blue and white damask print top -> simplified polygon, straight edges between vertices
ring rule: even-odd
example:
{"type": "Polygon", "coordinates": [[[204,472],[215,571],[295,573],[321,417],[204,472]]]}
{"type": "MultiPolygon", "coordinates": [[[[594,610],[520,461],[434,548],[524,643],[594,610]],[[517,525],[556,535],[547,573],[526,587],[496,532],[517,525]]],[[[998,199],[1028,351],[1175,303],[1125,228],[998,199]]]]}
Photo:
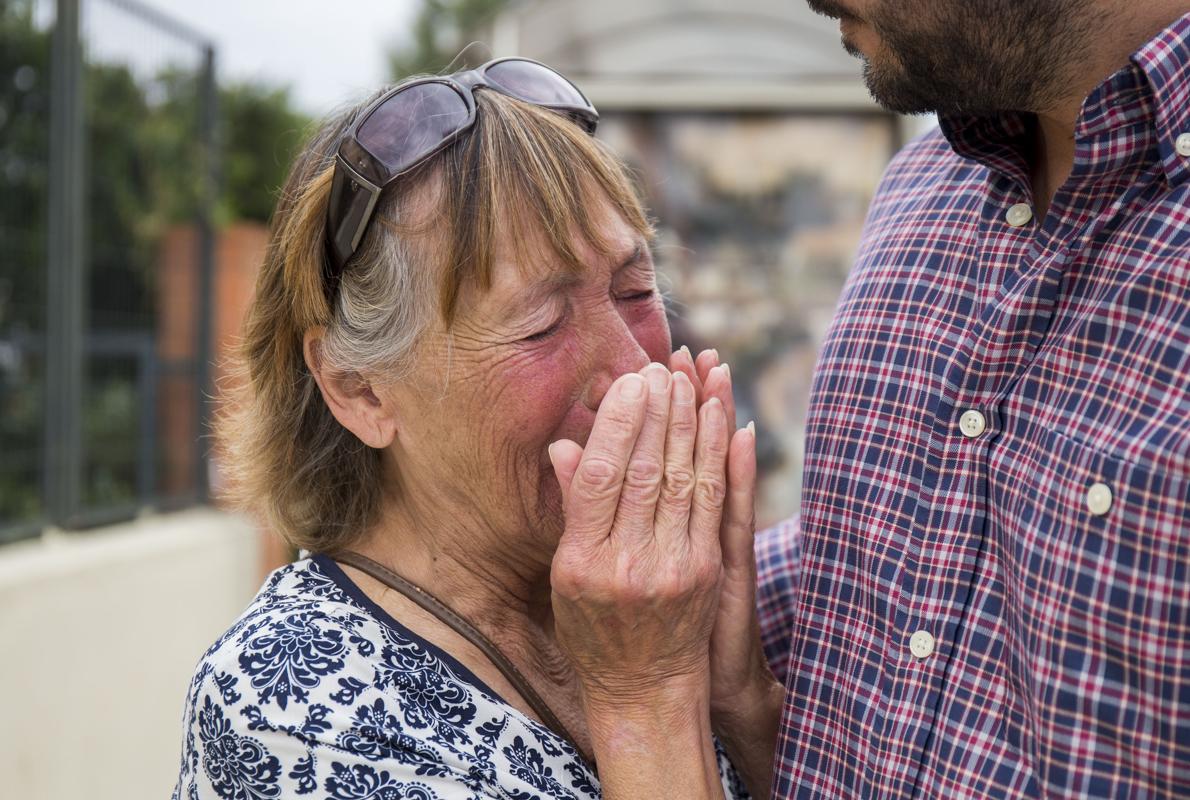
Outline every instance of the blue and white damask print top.
{"type": "MultiPolygon", "coordinates": [[[[319,555],[286,566],[272,573],[245,613],[208,650],[198,665],[186,699],[180,773],[173,800],[286,798],[295,797],[371,800],[454,798],[500,798],[504,800],[601,797],[597,778],[568,742],[514,708],[449,654],[405,628],[365,595],[331,559],[319,555]]],[[[742,782],[717,744],[725,795],[730,800],[748,797],[742,782]]]]}

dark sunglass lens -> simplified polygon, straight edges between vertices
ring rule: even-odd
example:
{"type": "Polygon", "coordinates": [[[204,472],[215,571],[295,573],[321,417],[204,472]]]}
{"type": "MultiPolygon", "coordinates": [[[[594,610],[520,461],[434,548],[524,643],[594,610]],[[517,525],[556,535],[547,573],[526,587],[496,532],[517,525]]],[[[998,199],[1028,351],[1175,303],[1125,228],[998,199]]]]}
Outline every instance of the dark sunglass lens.
{"type": "Polygon", "coordinates": [[[461,129],[468,119],[469,109],[461,95],[449,85],[441,83],[415,84],[395,94],[375,110],[360,126],[357,137],[361,145],[394,172],[402,171],[439,146],[449,136],[461,129]]]}
{"type": "Polygon", "coordinates": [[[589,103],[569,81],[554,71],[542,65],[527,61],[515,59],[496,63],[486,70],[487,78],[518,98],[540,105],[588,107],[589,103]]]}

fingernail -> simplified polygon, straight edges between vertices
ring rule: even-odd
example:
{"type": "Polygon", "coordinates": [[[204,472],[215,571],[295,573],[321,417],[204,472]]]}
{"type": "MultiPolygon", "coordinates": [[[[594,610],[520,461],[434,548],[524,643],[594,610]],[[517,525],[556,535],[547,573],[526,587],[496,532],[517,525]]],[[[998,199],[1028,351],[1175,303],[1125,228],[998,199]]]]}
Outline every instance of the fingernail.
{"type": "Polygon", "coordinates": [[[664,367],[655,363],[649,365],[644,372],[649,384],[650,392],[661,393],[668,391],[672,378],[672,374],[664,367]]]}
{"type": "Polygon", "coordinates": [[[721,365],[726,376],[730,383],[731,376],[729,364],[723,363],[721,365]]]}
{"type": "Polygon", "coordinates": [[[638,399],[643,395],[645,384],[643,379],[638,374],[631,374],[625,376],[621,384],[620,395],[623,399],[634,400],[638,399]]]}
{"type": "Polygon", "coordinates": [[[694,403],[694,388],[688,377],[685,373],[679,372],[674,377],[674,397],[676,402],[685,405],[694,403]]]}
{"type": "Polygon", "coordinates": [[[717,349],[713,349],[710,351],[713,355],[714,360],[716,365],[720,364],[720,357],[717,349]]]}
{"type": "Polygon", "coordinates": [[[555,456],[558,443],[554,442],[548,446],[547,450],[551,464],[556,464],[556,460],[555,456]]]}
{"type": "Polygon", "coordinates": [[[693,357],[690,350],[686,345],[682,345],[679,351],[685,353],[687,357],[693,361],[693,357]]]}
{"type": "Polygon", "coordinates": [[[756,430],[754,421],[750,421],[746,427],[751,434],[754,439],[756,436],[756,430]]]}

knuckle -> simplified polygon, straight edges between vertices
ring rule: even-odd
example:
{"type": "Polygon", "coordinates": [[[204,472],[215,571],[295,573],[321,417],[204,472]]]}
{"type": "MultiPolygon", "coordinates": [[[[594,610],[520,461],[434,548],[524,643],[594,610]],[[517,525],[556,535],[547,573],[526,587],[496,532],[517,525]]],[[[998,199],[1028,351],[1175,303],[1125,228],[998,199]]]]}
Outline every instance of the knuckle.
{"type": "Polygon", "coordinates": [[[626,553],[621,553],[616,565],[613,581],[615,594],[620,601],[630,605],[645,603],[651,599],[655,586],[652,570],[643,569],[639,558],[626,553]]]}
{"type": "Polygon", "coordinates": [[[581,595],[583,587],[583,575],[581,570],[575,569],[572,563],[555,560],[551,570],[550,578],[552,591],[561,596],[568,599],[574,599],[581,595]]]}
{"type": "Polygon", "coordinates": [[[578,492],[585,495],[600,498],[613,494],[619,487],[619,473],[615,464],[603,458],[594,457],[582,460],[573,479],[578,492]]]}
{"type": "Polygon", "coordinates": [[[714,474],[703,474],[698,477],[694,492],[695,501],[706,510],[721,511],[726,495],[726,485],[721,476],[714,474]]]}
{"type": "Polygon", "coordinates": [[[694,477],[692,471],[679,465],[667,465],[663,477],[663,495],[668,499],[677,503],[685,503],[689,501],[694,489],[694,477]]]}
{"type": "Polygon", "coordinates": [[[659,487],[662,481],[662,467],[657,461],[647,458],[637,458],[630,462],[626,471],[625,480],[626,485],[632,488],[650,492],[659,487]]]}
{"type": "Polygon", "coordinates": [[[674,414],[669,421],[669,430],[671,436],[692,437],[697,434],[697,422],[693,415],[688,416],[679,414],[674,414]]]}
{"type": "Polygon", "coordinates": [[[620,403],[612,403],[603,405],[598,413],[615,429],[627,432],[635,428],[636,421],[636,414],[633,407],[620,403]]]}
{"type": "Polygon", "coordinates": [[[705,451],[708,457],[712,458],[719,461],[725,458],[730,444],[724,435],[707,435],[705,442],[705,451]]]}

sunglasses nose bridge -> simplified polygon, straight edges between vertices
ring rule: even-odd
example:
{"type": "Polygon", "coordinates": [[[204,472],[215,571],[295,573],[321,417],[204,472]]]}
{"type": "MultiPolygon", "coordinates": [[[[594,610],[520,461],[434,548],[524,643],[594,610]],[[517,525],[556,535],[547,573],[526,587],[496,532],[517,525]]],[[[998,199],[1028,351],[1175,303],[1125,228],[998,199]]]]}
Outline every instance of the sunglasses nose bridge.
{"type": "Polygon", "coordinates": [[[476,87],[487,86],[480,69],[471,69],[451,76],[451,79],[460,85],[470,90],[476,87]]]}

